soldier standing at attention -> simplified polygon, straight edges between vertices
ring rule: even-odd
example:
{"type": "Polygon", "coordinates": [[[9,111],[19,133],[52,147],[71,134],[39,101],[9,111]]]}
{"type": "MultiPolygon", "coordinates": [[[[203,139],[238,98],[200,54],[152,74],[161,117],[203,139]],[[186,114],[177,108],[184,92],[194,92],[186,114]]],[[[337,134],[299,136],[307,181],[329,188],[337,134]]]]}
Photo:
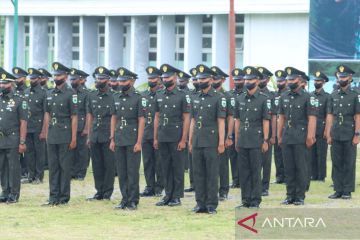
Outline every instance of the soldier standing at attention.
{"type": "MultiPolygon", "coordinates": [[[[238,160],[238,154],[235,147],[236,147],[234,143],[233,143],[229,149],[229,155],[231,167],[232,179],[232,184],[229,186],[232,188],[240,188],[240,183],[239,172],[240,170],[238,160]]],[[[245,82],[244,77],[244,73],[241,69],[237,68],[234,68],[231,74],[233,78],[235,87],[234,89],[230,91],[230,93],[235,100],[241,95],[241,94],[246,93],[246,89],[244,87],[245,82]]],[[[235,140],[235,133],[233,133],[233,137],[235,140]]]]}
{"type": "Polygon", "coordinates": [[[162,73],[163,82],[165,89],[158,92],[156,96],[156,101],[154,127],[154,148],[159,149],[162,163],[161,164],[164,178],[165,192],[165,197],[155,205],[160,206],[176,206],[181,205],[180,197],[181,199],[183,197],[184,185],[184,158],[183,156],[187,141],[190,122],[190,118],[189,113],[191,109],[191,101],[190,96],[177,88],[176,83],[179,70],[167,64],[163,64],[160,69],[162,73]]]}
{"type": "MultiPolygon", "coordinates": [[[[270,141],[271,144],[274,145],[274,156],[276,171],[276,179],[274,183],[279,184],[280,184],[284,183],[285,179],[284,167],[282,151],[281,147],[278,142],[278,137],[276,136],[277,132],[277,130],[276,129],[275,135],[271,136],[270,141]]],[[[287,76],[286,72],[282,70],[278,70],[276,71],[275,72],[275,78],[277,82],[277,86],[278,90],[275,94],[274,103],[274,111],[276,114],[276,118],[277,120],[279,116],[278,112],[279,104],[281,96],[284,92],[288,91],[286,80],[286,76],[287,76]]],[[[277,125],[276,128],[277,129],[277,125]]]]}
{"type": "Polygon", "coordinates": [[[88,125],[89,131],[87,145],[90,146],[90,150],[96,194],[92,197],[86,199],[89,201],[98,200],[110,200],[114,189],[115,165],[114,153],[109,149],[111,128],[111,118],[115,113],[115,107],[113,97],[113,93],[111,93],[109,83],[110,75],[110,71],[104,67],[101,66],[95,69],[94,73],[96,80],[95,84],[96,90],[89,94],[88,109],[89,122],[88,125]]]}
{"type": "MultiPolygon", "coordinates": [[[[33,68],[29,68],[28,71],[30,82],[31,87],[25,90],[25,96],[28,102],[29,108],[29,117],[27,127],[27,137],[26,135],[27,148],[25,156],[25,160],[28,168],[29,176],[26,182],[31,183],[38,184],[43,181],[44,173],[44,167],[46,146],[46,136],[45,115],[47,100],[47,94],[46,90],[41,87],[40,82],[42,74],[41,72],[33,68]]],[[[24,179],[22,182],[25,183],[24,179]]]]}
{"type": "Polygon", "coordinates": [[[225,132],[225,150],[223,154],[219,154],[219,176],[220,180],[219,193],[219,201],[223,201],[227,199],[229,190],[229,154],[228,150],[233,144],[233,132],[234,122],[233,113],[235,102],[235,97],[232,96],[230,92],[225,92],[222,86],[226,79],[229,76],[216,66],[212,66],[211,70],[216,73],[213,81],[212,86],[217,92],[221,94],[225,97],[227,104],[226,109],[225,132]]]}
{"type": "Polygon", "coordinates": [[[141,94],[146,98],[147,104],[145,116],[145,126],[143,139],[142,146],[143,164],[144,168],[144,173],[146,184],[144,191],[139,195],[142,197],[161,196],[163,188],[164,188],[161,170],[159,150],[154,149],[153,141],[154,127],[155,105],[156,94],[162,87],[160,76],[162,74],[160,70],[155,67],[149,66],[146,70],[148,77],[148,84],[149,88],[141,94]]]}
{"type": "Polygon", "coordinates": [[[235,117],[235,131],[236,147],[238,151],[238,155],[240,167],[240,176],[242,203],[241,207],[254,208],[259,208],[261,201],[262,184],[261,179],[261,169],[263,158],[263,154],[268,151],[269,145],[269,139],[271,100],[268,96],[260,91],[258,87],[263,76],[256,68],[250,66],[244,68],[245,76],[244,76],[247,93],[242,94],[237,98],[234,117],[235,117]]]}
{"type": "Polygon", "coordinates": [[[38,71],[40,71],[42,75],[40,76],[41,80],[40,83],[41,87],[45,89],[47,91],[49,90],[48,83],[48,81],[52,76],[47,70],[43,68],[39,68],[38,71]]]}
{"type": "Polygon", "coordinates": [[[190,136],[189,147],[193,154],[193,163],[195,190],[195,196],[197,204],[192,210],[196,213],[202,213],[217,214],[216,209],[218,205],[218,198],[217,194],[218,190],[219,162],[219,155],[225,152],[225,120],[227,113],[227,101],[224,95],[219,93],[212,87],[213,78],[218,74],[206,66],[201,64],[197,66],[199,86],[202,91],[193,98],[193,106],[191,116],[190,136]]]}
{"type": "Polygon", "coordinates": [[[337,66],[337,75],[340,88],[330,95],[326,125],[326,129],[327,143],[332,145],[333,177],[334,187],[335,193],[329,196],[330,199],[335,199],[339,198],[346,199],[351,199],[351,192],[355,192],[356,155],[360,137],[360,95],[355,90],[351,89],[352,76],[356,72],[344,65],[337,66]]]}
{"type": "MultiPolygon", "coordinates": [[[[23,69],[18,67],[14,67],[12,70],[13,74],[16,78],[15,85],[16,83],[15,93],[19,95],[24,97],[25,93],[25,91],[27,88],[25,82],[28,72],[23,69]]],[[[25,160],[24,155],[26,153],[22,153],[21,155],[20,153],[21,172],[21,177],[26,180],[28,179],[28,175],[27,164],[25,160]]]]}
{"type": "Polygon", "coordinates": [[[5,69],[0,68],[0,116],[0,171],[2,191],[0,198],[0,202],[5,202],[9,204],[18,202],[20,194],[20,187],[21,183],[20,179],[21,173],[19,157],[19,153],[21,154],[26,151],[26,147],[25,143],[27,127],[28,109],[26,100],[22,97],[13,92],[12,85],[17,78],[4,70],[5,69]]]}
{"type": "MultiPolygon", "coordinates": [[[[261,73],[263,77],[260,81],[259,86],[260,92],[261,92],[268,96],[271,101],[270,115],[271,115],[270,127],[270,131],[269,138],[270,138],[274,135],[276,135],[275,130],[276,132],[276,115],[274,111],[274,105],[275,93],[270,91],[269,90],[267,86],[270,80],[270,79],[273,75],[269,70],[264,67],[259,67],[257,68],[260,73],[261,73]]],[[[269,145],[269,150],[263,153],[262,172],[262,196],[268,196],[269,194],[269,187],[271,171],[272,153],[272,145],[269,145]]]]}
{"type": "Polygon", "coordinates": [[[72,173],[72,178],[76,180],[84,180],[88,164],[89,156],[89,150],[87,144],[86,145],[89,127],[88,126],[89,122],[88,117],[89,92],[86,88],[82,83],[89,75],[83,71],[72,68],[69,76],[73,90],[77,94],[78,98],[78,117],[77,140],[77,145],[73,152],[72,173]]]}
{"type": "Polygon", "coordinates": [[[279,116],[277,129],[278,142],[282,147],[285,172],[285,178],[287,193],[287,198],[281,203],[287,205],[291,204],[298,205],[304,205],[305,193],[308,183],[306,151],[309,148],[315,143],[316,119],[317,112],[316,99],[306,92],[305,92],[300,83],[305,76],[305,73],[292,67],[287,67],[285,70],[287,74],[287,80],[290,91],[287,91],[281,96],[279,104],[279,116]]]}
{"type": "Polygon", "coordinates": [[[138,75],[122,67],[117,70],[118,74],[119,88],[119,93],[114,94],[115,110],[115,115],[112,116],[111,123],[111,136],[110,149],[115,152],[115,163],[117,170],[122,198],[121,203],[114,208],[122,209],[136,210],[139,202],[139,172],[141,157],[141,147],[145,124],[144,115],[146,108],[146,100],[133,86],[138,75]]]}
{"type": "Polygon", "coordinates": [[[112,69],[111,71],[110,69],[110,80],[109,84],[111,88],[110,90],[112,93],[116,93],[119,92],[119,87],[117,79],[118,77],[118,73],[117,71],[112,69]]]}
{"type": "Polygon", "coordinates": [[[78,123],[77,110],[77,96],[70,87],[66,83],[70,69],[58,62],[52,63],[54,78],[56,87],[48,94],[45,118],[46,132],[48,132],[47,140],[48,140],[49,174],[50,193],[48,201],[45,205],[51,206],[61,204],[67,204],[70,199],[71,175],[71,167],[73,150],[75,149],[77,141],[77,127],[78,123]]]}
{"type": "Polygon", "coordinates": [[[311,179],[318,181],[325,181],[326,173],[326,169],[327,151],[328,147],[326,139],[325,129],[326,117],[328,108],[329,98],[330,97],[329,93],[325,92],[323,87],[326,82],[328,82],[328,77],[323,73],[318,71],[314,74],[315,76],[314,83],[315,91],[312,92],[312,94],[317,100],[319,105],[318,108],[318,112],[316,130],[316,141],[314,145],[311,150],[312,152],[312,166],[311,179]]]}

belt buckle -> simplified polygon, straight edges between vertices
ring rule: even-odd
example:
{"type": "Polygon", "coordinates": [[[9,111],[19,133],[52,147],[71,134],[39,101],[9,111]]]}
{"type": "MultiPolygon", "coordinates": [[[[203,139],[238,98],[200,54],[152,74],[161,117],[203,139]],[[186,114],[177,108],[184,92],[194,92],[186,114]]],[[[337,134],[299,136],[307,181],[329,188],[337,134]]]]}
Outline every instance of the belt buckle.
{"type": "Polygon", "coordinates": [[[196,123],[199,130],[200,129],[202,128],[202,122],[199,121],[196,123]]]}
{"type": "Polygon", "coordinates": [[[343,115],[339,115],[339,120],[340,118],[339,125],[343,125],[342,124],[344,120],[344,119],[343,115]]]}
{"type": "Polygon", "coordinates": [[[163,121],[164,119],[163,126],[166,126],[168,124],[169,120],[167,117],[165,117],[164,116],[163,121]]]}
{"type": "Polygon", "coordinates": [[[57,120],[54,116],[51,120],[51,124],[53,125],[57,124],[57,120]]]}
{"type": "Polygon", "coordinates": [[[291,128],[292,127],[291,120],[288,120],[287,123],[288,127],[291,128]]]}
{"type": "Polygon", "coordinates": [[[250,122],[246,121],[244,123],[245,127],[244,125],[245,128],[249,128],[249,123],[250,122]]]}
{"type": "Polygon", "coordinates": [[[127,121],[124,119],[122,119],[121,122],[121,127],[123,127],[127,125],[127,121]]]}
{"type": "Polygon", "coordinates": [[[0,138],[4,137],[5,135],[1,130],[0,133],[0,138]]]}
{"type": "Polygon", "coordinates": [[[151,124],[152,122],[152,117],[150,116],[146,119],[148,119],[148,124],[151,124]]]}

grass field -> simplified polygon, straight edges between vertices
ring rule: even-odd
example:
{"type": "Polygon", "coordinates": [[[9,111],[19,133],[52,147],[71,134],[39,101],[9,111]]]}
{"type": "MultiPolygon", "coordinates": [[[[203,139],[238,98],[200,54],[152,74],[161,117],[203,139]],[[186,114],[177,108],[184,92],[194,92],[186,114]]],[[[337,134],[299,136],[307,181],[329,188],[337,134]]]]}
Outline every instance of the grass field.
{"type": "MultiPolygon", "coordinates": [[[[138,211],[113,210],[113,206],[120,201],[120,195],[117,179],[115,183],[115,191],[111,201],[86,202],[85,198],[95,194],[91,169],[90,167],[85,181],[72,181],[72,197],[69,205],[58,207],[41,207],[40,205],[45,202],[48,196],[48,178],[46,174],[44,184],[38,185],[27,184],[22,186],[20,203],[12,205],[0,204],[0,239],[194,239],[234,239],[235,235],[234,225],[235,213],[234,209],[240,202],[240,189],[231,189],[228,200],[220,203],[217,215],[210,216],[206,214],[195,214],[190,211],[195,204],[194,193],[186,194],[182,201],[182,207],[157,207],[153,205],[161,198],[141,198],[138,211]]],[[[312,182],[304,207],[356,207],[360,205],[360,197],[358,193],[353,194],[353,200],[331,200],[326,197],[334,191],[330,188],[331,180],[328,176],[325,182],[312,182]]],[[[261,207],[280,207],[280,201],[285,197],[285,185],[270,184],[270,196],[263,199],[261,207]]],[[[143,173],[141,175],[141,191],[145,186],[143,173]]],[[[328,175],[330,177],[331,164],[328,160],[328,175]]],[[[184,175],[186,180],[185,186],[188,186],[188,174],[184,175]]],[[[274,178],[274,171],[272,171],[272,181],[274,178]]],[[[357,178],[357,186],[360,180],[357,178]]]]}

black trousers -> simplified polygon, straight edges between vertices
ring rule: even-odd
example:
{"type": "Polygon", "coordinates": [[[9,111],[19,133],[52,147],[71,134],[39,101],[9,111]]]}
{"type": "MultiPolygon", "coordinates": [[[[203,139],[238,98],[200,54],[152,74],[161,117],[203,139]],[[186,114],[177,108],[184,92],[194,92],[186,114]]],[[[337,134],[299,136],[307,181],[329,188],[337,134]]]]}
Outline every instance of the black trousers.
{"type": "Polygon", "coordinates": [[[229,150],[227,149],[225,149],[224,153],[220,154],[219,157],[219,178],[220,182],[219,193],[221,195],[227,195],[229,191],[229,150]]]}
{"type": "Polygon", "coordinates": [[[18,147],[14,148],[6,149],[0,149],[0,175],[1,177],[2,197],[8,198],[12,198],[18,200],[20,195],[21,175],[21,169],[19,157],[18,147]]]}
{"type": "Polygon", "coordinates": [[[356,160],[357,146],[352,146],[352,140],[346,141],[341,141],[333,140],[332,146],[333,168],[333,172],[334,190],[337,192],[345,193],[355,192],[355,182],[356,160]]]}
{"type": "Polygon", "coordinates": [[[276,180],[282,182],[284,181],[285,177],[284,165],[283,160],[282,149],[280,145],[278,144],[278,140],[276,136],[276,142],[274,146],[274,155],[276,171],[276,180]]]}
{"type": "Polygon", "coordinates": [[[161,161],[162,173],[164,177],[165,194],[166,194],[164,199],[169,200],[177,198],[182,198],[184,195],[184,159],[183,155],[186,152],[177,150],[178,142],[159,142],[159,149],[161,161]]]}
{"type": "Polygon", "coordinates": [[[110,198],[112,194],[114,189],[115,171],[115,157],[113,152],[109,149],[110,141],[102,143],[91,143],[90,149],[92,165],[93,173],[94,178],[95,188],[97,192],[96,194],[105,198],[110,198]]]}
{"type": "Polygon", "coordinates": [[[159,151],[154,149],[153,144],[153,139],[149,140],[144,140],[142,144],[142,152],[143,160],[144,172],[146,183],[146,188],[157,193],[162,192],[164,185],[162,177],[160,161],[160,156],[159,151]]]}
{"type": "Polygon", "coordinates": [[[217,147],[194,147],[192,153],[193,159],[193,163],[195,190],[195,195],[196,201],[198,206],[202,208],[208,207],[216,208],[218,205],[218,187],[219,165],[219,156],[217,151],[217,147]]]}
{"type": "Polygon", "coordinates": [[[133,149],[135,146],[117,146],[115,153],[115,162],[117,170],[119,181],[120,189],[122,196],[122,202],[129,203],[133,202],[137,205],[139,202],[139,173],[141,157],[141,152],[134,153],[133,149]]]}
{"type": "Polygon", "coordinates": [[[262,186],[261,175],[261,169],[263,156],[260,148],[239,148],[238,157],[239,158],[240,170],[241,195],[243,204],[254,204],[256,205],[261,203],[262,186]]]}
{"type": "Polygon", "coordinates": [[[77,134],[77,145],[73,152],[72,175],[72,177],[78,177],[85,178],[87,169],[89,162],[89,149],[87,145],[86,146],[87,136],[82,136],[80,131],[77,134]]]}
{"type": "Polygon", "coordinates": [[[326,177],[326,167],[327,153],[328,145],[325,139],[321,136],[317,136],[316,139],[316,143],[313,145],[312,150],[312,156],[311,160],[312,164],[312,171],[311,175],[313,180],[324,180],[326,177]]]}
{"type": "Polygon", "coordinates": [[[234,184],[240,185],[240,178],[239,176],[240,168],[238,160],[238,154],[235,148],[234,143],[229,149],[229,154],[231,169],[232,179],[232,183],[234,184]]]}
{"type": "Polygon", "coordinates": [[[46,142],[42,140],[39,139],[39,134],[41,133],[28,133],[26,137],[26,141],[27,149],[25,155],[25,161],[26,161],[30,180],[38,179],[42,181],[44,176],[44,165],[46,154],[46,142]]]}
{"type": "Polygon", "coordinates": [[[282,147],[283,156],[285,172],[285,178],[287,193],[287,197],[293,199],[305,199],[305,192],[308,184],[307,163],[306,155],[307,149],[305,144],[283,144],[282,147]]]}
{"type": "Polygon", "coordinates": [[[268,151],[264,153],[262,153],[262,190],[269,190],[270,177],[271,173],[272,155],[272,145],[269,145],[268,151]]]}
{"type": "Polygon", "coordinates": [[[71,167],[73,150],[69,150],[69,146],[68,142],[63,144],[48,144],[48,149],[49,171],[49,179],[50,191],[49,202],[68,202],[70,199],[71,174],[71,167]]]}
{"type": "Polygon", "coordinates": [[[194,177],[193,162],[192,164],[193,160],[192,153],[189,152],[188,154],[189,164],[189,177],[190,187],[194,188],[194,177]]]}

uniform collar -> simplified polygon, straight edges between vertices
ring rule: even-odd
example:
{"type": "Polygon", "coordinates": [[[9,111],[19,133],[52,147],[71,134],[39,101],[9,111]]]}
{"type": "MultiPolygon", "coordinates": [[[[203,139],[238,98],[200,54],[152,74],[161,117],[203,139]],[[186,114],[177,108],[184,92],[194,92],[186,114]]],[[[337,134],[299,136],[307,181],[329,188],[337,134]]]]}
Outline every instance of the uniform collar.
{"type": "Polygon", "coordinates": [[[338,91],[339,94],[349,94],[351,89],[351,88],[349,85],[345,91],[344,91],[340,88],[338,91]]]}
{"type": "Polygon", "coordinates": [[[5,95],[1,95],[1,98],[9,99],[13,97],[14,96],[14,92],[12,89],[8,94],[5,95]]]}
{"type": "Polygon", "coordinates": [[[134,86],[133,88],[132,86],[128,91],[124,93],[125,92],[120,92],[120,96],[130,96],[130,97],[134,94],[135,90],[134,86]]]}
{"type": "Polygon", "coordinates": [[[324,95],[325,93],[324,89],[321,89],[318,93],[315,89],[314,93],[317,95],[324,95]]]}
{"type": "Polygon", "coordinates": [[[212,96],[217,92],[212,86],[209,91],[206,93],[200,92],[200,96],[208,96],[206,95],[212,96]]]}
{"type": "Polygon", "coordinates": [[[247,91],[245,95],[246,97],[247,98],[257,98],[260,94],[261,90],[260,89],[256,89],[258,90],[252,95],[249,95],[247,91]]]}
{"type": "Polygon", "coordinates": [[[30,91],[34,92],[38,92],[41,88],[42,89],[41,85],[39,83],[37,86],[33,87],[30,88],[30,91]]]}
{"type": "Polygon", "coordinates": [[[53,92],[58,93],[58,92],[63,93],[67,88],[67,84],[65,83],[62,88],[58,88],[57,85],[54,89],[53,92]]]}
{"type": "Polygon", "coordinates": [[[290,90],[288,94],[289,95],[295,96],[296,95],[300,95],[301,96],[304,92],[305,90],[301,88],[296,92],[290,90]]]}
{"type": "Polygon", "coordinates": [[[97,95],[100,96],[104,96],[108,95],[110,91],[109,88],[104,92],[99,91],[101,90],[97,90],[97,95]]]}
{"type": "Polygon", "coordinates": [[[175,94],[179,91],[177,87],[175,86],[170,92],[166,87],[165,89],[165,93],[166,95],[175,94]]]}

